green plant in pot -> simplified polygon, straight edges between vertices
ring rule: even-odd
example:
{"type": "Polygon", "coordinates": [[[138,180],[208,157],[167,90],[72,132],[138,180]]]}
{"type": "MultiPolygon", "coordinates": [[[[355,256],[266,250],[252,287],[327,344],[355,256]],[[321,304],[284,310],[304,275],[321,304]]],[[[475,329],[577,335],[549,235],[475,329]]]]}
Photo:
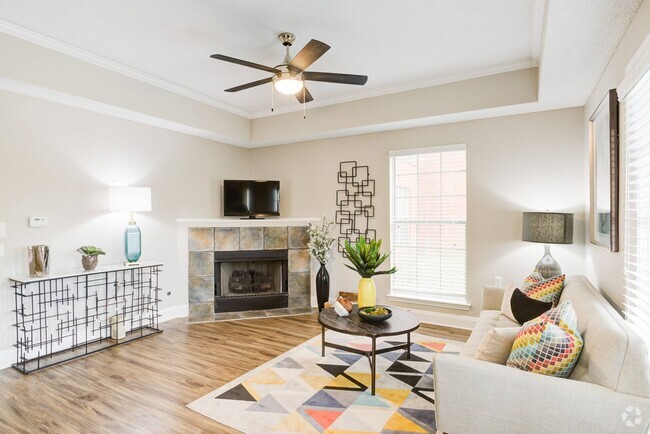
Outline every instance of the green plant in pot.
{"type": "Polygon", "coordinates": [[[85,271],[91,271],[95,269],[98,263],[98,255],[105,255],[105,252],[100,248],[93,246],[82,246],[76,250],[82,255],[82,265],[85,271]]]}
{"type": "Polygon", "coordinates": [[[344,264],[349,268],[359,273],[361,277],[358,287],[358,307],[376,306],[376,288],[372,277],[377,275],[392,274],[396,272],[397,268],[393,267],[388,270],[380,271],[376,270],[389,256],[389,254],[381,255],[380,251],[382,240],[371,240],[367,243],[364,236],[360,236],[359,241],[352,246],[346,239],[344,246],[348,259],[352,265],[344,264]]]}

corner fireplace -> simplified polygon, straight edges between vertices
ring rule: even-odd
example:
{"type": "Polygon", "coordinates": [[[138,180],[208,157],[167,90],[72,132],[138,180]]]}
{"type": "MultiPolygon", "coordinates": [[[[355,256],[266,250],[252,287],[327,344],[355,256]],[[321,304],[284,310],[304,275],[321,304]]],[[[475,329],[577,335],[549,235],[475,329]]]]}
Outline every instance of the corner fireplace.
{"type": "Polygon", "coordinates": [[[282,308],[288,307],[288,250],[214,251],[215,313],[282,308]]]}

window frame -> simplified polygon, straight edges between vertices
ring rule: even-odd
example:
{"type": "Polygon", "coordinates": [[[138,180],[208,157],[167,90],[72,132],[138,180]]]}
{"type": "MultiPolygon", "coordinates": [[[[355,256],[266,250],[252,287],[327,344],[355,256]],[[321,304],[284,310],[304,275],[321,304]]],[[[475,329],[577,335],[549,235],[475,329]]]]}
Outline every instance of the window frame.
{"type": "MultiPolygon", "coordinates": [[[[465,243],[464,247],[465,265],[464,277],[465,285],[463,294],[445,295],[435,293],[418,295],[396,291],[393,286],[393,276],[391,276],[387,298],[394,301],[422,305],[469,311],[472,305],[467,301],[468,289],[467,269],[468,247],[467,231],[468,221],[467,202],[466,204],[464,224],[465,226],[465,243]]],[[[395,237],[394,224],[395,226],[395,204],[396,200],[395,195],[396,188],[395,181],[395,157],[459,151],[465,151],[465,196],[467,201],[467,162],[468,148],[465,143],[453,144],[432,146],[417,148],[389,151],[389,229],[390,233],[391,251],[393,248],[395,237]]],[[[394,261],[391,255],[391,266],[398,266],[394,261]]]]}
{"type": "MultiPolygon", "coordinates": [[[[636,225],[632,228],[631,223],[630,173],[633,163],[637,172],[639,168],[634,164],[646,157],[630,158],[631,149],[629,117],[630,118],[629,96],[643,81],[646,87],[650,85],[650,34],[626,68],[626,75],[619,88],[619,99],[621,106],[621,133],[623,173],[622,191],[623,225],[623,249],[623,314],[632,328],[636,330],[645,341],[650,345],[650,321],[646,318],[650,312],[650,290],[642,291],[644,280],[635,277],[642,265],[650,260],[650,253],[646,252],[641,259],[630,260],[638,254],[634,249],[639,250],[639,242],[648,238],[648,229],[643,233],[639,233],[636,225]]],[[[638,222],[639,214],[644,209],[640,207],[634,207],[634,220],[638,222]]],[[[650,112],[646,112],[642,122],[650,124],[650,112]]],[[[635,195],[639,195],[639,187],[636,182],[634,191],[635,195]]],[[[643,191],[650,191],[650,187],[646,187],[643,191]]]]}

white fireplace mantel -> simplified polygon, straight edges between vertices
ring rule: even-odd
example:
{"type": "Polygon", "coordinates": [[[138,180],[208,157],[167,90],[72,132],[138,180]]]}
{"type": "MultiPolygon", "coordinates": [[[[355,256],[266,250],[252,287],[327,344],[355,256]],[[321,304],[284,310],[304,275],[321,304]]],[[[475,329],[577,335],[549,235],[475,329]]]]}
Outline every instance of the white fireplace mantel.
{"type": "Polygon", "coordinates": [[[176,221],[178,225],[189,228],[192,227],[267,227],[290,226],[305,226],[310,223],[316,223],[323,219],[316,217],[294,218],[280,218],[268,217],[270,218],[257,219],[223,218],[177,218],[176,221]]]}

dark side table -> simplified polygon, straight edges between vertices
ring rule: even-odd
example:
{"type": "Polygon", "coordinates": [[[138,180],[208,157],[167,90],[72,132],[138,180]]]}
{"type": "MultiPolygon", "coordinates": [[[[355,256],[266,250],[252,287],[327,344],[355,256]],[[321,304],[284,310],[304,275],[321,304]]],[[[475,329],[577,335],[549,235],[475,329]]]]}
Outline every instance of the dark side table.
{"type": "Polygon", "coordinates": [[[369,323],[360,318],[357,312],[356,304],[348,317],[341,317],[331,308],[324,309],[319,313],[318,320],[322,327],[322,356],[325,356],[325,346],[365,356],[369,359],[371,371],[371,394],[375,396],[376,355],[397,350],[406,350],[406,355],[410,360],[411,333],[419,327],[420,322],[417,316],[407,311],[391,307],[392,317],[382,323],[369,323]],[[349,335],[365,336],[371,338],[372,342],[371,351],[366,351],[329,342],[325,338],[326,329],[349,335]],[[393,336],[407,334],[407,342],[378,350],[376,346],[376,340],[380,337],[393,336]]]}

